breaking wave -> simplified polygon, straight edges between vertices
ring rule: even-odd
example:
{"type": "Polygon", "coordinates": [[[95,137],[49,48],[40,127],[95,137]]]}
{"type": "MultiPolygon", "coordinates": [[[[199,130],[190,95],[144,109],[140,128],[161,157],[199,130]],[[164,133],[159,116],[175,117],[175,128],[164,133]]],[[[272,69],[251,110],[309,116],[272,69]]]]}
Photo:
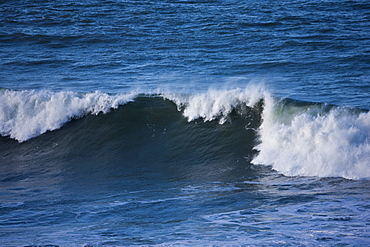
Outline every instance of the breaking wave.
{"type": "Polygon", "coordinates": [[[92,114],[96,115],[100,113],[108,113],[110,109],[115,108],[133,99],[133,94],[111,96],[107,94],[97,92],[82,94],[71,92],[33,91],[35,90],[25,91],[0,90],[0,132],[2,136],[8,136],[21,142],[40,135],[46,132],[58,129],[64,124],[74,118],[79,118],[87,114],[92,114]]]}
{"type": "Polygon", "coordinates": [[[351,179],[370,178],[370,113],[353,109],[331,106],[323,104],[293,104],[286,101],[276,102],[270,102],[266,100],[265,108],[263,114],[263,122],[259,129],[260,143],[256,148],[260,153],[251,161],[256,164],[263,164],[270,165],[276,170],[284,175],[293,176],[297,175],[304,176],[335,177],[342,177],[351,179]]]}
{"type": "MultiPolygon", "coordinates": [[[[121,129],[127,132],[135,128],[163,125],[162,132],[166,133],[167,128],[172,128],[172,134],[161,136],[165,143],[176,143],[176,150],[166,150],[166,146],[160,148],[163,156],[180,159],[182,153],[197,153],[196,158],[206,160],[211,156],[221,158],[217,153],[236,153],[245,157],[248,164],[270,166],[279,173],[289,176],[343,177],[350,179],[370,178],[370,112],[363,110],[330,105],[322,103],[312,103],[274,97],[261,85],[250,85],[244,88],[221,90],[210,90],[206,92],[189,94],[164,93],[156,94],[142,94],[132,93],[111,95],[99,92],[87,93],[41,91],[15,91],[4,89],[0,90],[0,131],[1,135],[24,143],[47,132],[59,129],[72,120],[89,117],[89,121],[94,118],[109,117],[104,123],[113,127],[103,129],[110,132],[121,129]],[[211,135],[222,135],[222,142],[214,142],[211,135]],[[201,140],[200,136],[208,136],[207,142],[201,140]],[[241,146],[252,147],[242,149],[241,146]],[[216,126],[226,126],[224,129],[216,126]],[[179,121],[182,117],[186,121],[179,121]],[[175,158],[174,153],[179,154],[175,158]],[[189,138],[193,135],[198,137],[189,138]],[[154,117],[149,117],[151,113],[154,117]]],[[[97,133],[97,137],[112,136],[112,133],[97,133]]],[[[133,134],[132,140],[140,137],[133,134]]],[[[72,131],[69,135],[75,135],[76,131],[72,131]]],[[[100,138],[101,142],[108,139],[100,138]]],[[[137,133],[143,132],[137,129],[137,133]]]]}

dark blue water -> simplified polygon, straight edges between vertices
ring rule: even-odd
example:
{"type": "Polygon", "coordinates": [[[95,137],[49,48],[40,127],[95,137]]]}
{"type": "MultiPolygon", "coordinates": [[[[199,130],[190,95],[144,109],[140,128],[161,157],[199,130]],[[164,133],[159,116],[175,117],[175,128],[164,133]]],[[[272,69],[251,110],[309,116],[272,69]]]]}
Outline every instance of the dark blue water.
{"type": "Polygon", "coordinates": [[[364,0],[350,1],[238,1],[234,0],[172,1],[19,1],[0,2],[0,246],[133,246],[365,246],[370,244],[370,58],[370,3],[364,0]]]}
{"type": "Polygon", "coordinates": [[[99,90],[110,92],[124,91],[130,89],[161,88],[165,85],[201,88],[228,83],[242,85],[252,80],[262,80],[271,84],[276,91],[296,98],[352,105],[369,108],[369,99],[363,92],[369,92],[369,4],[365,1],[259,1],[147,1],[41,1],[23,1],[19,2],[7,1],[1,4],[2,19],[1,24],[1,75],[2,87],[14,89],[48,88],[54,90],[92,91],[99,90]],[[347,96],[342,96],[344,88],[347,96]]]}

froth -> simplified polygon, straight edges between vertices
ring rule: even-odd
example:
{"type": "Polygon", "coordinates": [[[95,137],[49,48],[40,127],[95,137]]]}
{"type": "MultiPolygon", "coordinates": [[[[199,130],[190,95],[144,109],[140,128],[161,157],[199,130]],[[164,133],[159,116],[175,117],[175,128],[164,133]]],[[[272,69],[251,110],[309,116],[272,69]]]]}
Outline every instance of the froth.
{"type": "Polygon", "coordinates": [[[185,96],[172,95],[166,94],[164,97],[169,99],[175,102],[180,110],[181,108],[184,116],[190,121],[201,118],[205,121],[211,121],[217,119],[223,124],[233,109],[240,104],[244,104],[250,107],[254,106],[262,99],[266,97],[267,93],[262,85],[250,85],[243,89],[239,88],[227,90],[208,90],[207,92],[185,96]]]}
{"type": "Polygon", "coordinates": [[[81,94],[70,92],[33,91],[35,90],[23,91],[0,90],[0,134],[3,136],[8,136],[21,142],[37,136],[46,132],[60,128],[65,123],[73,118],[77,118],[89,113],[93,114],[106,113],[112,108],[116,108],[120,105],[132,100],[134,94],[120,95],[111,95],[97,92],[81,94]]]}
{"type": "Polygon", "coordinates": [[[337,107],[327,111],[321,110],[319,106],[313,106],[310,108],[303,108],[295,107],[288,105],[283,106],[279,105],[274,102],[266,100],[265,108],[263,114],[263,122],[260,128],[260,143],[257,147],[259,154],[252,162],[256,164],[262,164],[271,165],[276,170],[286,175],[293,176],[298,175],[302,176],[341,177],[352,179],[366,178],[370,178],[370,113],[356,113],[352,110],[337,107]]]}
{"type": "Polygon", "coordinates": [[[370,178],[370,113],[364,112],[360,113],[353,109],[348,109],[320,104],[300,103],[292,101],[279,100],[271,96],[261,85],[250,85],[243,89],[221,90],[211,90],[207,92],[185,96],[166,95],[165,97],[175,102],[189,122],[199,118],[205,121],[219,120],[221,124],[225,123],[227,117],[240,103],[252,107],[263,99],[262,123],[258,131],[259,140],[256,148],[259,152],[251,162],[255,164],[271,165],[273,169],[287,176],[308,176],[331,177],[342,177],[351,179],[370,178]]]}

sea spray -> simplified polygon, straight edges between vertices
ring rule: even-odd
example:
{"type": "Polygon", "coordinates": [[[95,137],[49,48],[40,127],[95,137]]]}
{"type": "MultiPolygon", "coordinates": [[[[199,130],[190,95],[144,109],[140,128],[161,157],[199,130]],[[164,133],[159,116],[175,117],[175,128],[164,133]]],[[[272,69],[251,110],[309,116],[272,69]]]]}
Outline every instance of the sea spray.
{"type": "MultiPolygon", "coordinates": [[[[262,85],[249,85],[244,88],[237,88],[225,90],[212,90],[190,94],[165,93],[153,95],[141,95],[149,100],[147,107],[152,107],[151,98],[161,96],[177,105],[178,109],[189,122],[201,119],[205,122],[217,121],[221,124],[233,124],[233,115],[242,116],[244,128],[234,126],[233,131],[236,132],[253,130],[254,134],[250,135],[251,140],[236,140],[234,135],[227,143],[238,143],[238,145],[254,145],[257,155],[252,159],[252,163],[257,165],[261,164],[270,166],[275,170],[287,176],[304,176],[341,177],[353,179],[370,178],[370,112],[336,106],[331,106],[321,103],[315,103],[296,101],[292,99],[279,99],[273,96],[262,85]]],[[[137,93],[111,95],[99,92],[85,93],[78,93],[66,91],[59,92],[26,90],[20,91],[15,91],[3,89],[0,93],[0,134],[23,142],[49,131],[58,129],[65,123],[74,118],[79,118],[88,114],[97,115],[101,113],[108,113],[112,108],[116,108],[130,101],[137,101],[137,93]]],[[[158,109],[152,109],[159,114],[158,109]]]]}
{"type": "Polygon", "coordinates": [[[0,90],[0,134],[17,140],[22,142],[42,134],[59,128],[65,123],[74,118],[78,118],[88,114],[108,113],[110,109],[115,108],[133,99],[134,94],[129,94],[109,95],[105,93],[96,92],[81,94],[67,91],[55,92],[44,90],[40,91],[30,90],[17,91],[9,90],[0,90]]]}
{"type": "Polygon", "coordinates": [[[189,122],[199,118],[205,121],[218,120],[220,124],[225,124],[230,113],[241,105],[252,109],[261,108],[258,112],[262,120],[257,132],[259,136],[255,148],[259,153],[252,160],[253,164],[271,165],[273,169],[287,176],[303,176],[342,177],[352,179],[370,178],[370,113],[356,109],[330,105],[319,103],[301,102],[290,99],[279,99],[271,95],[262,85],[250,85],[243,89],[239,88],[227,90],[209,90],[208,92],[184,96],[166,95],[167,98],[175,102],[189,122]]]}
{"type": "Polygon", "coordinates": [[[187,95],[183,95],[165,94],[163,97],[171,100],[177,104],[178,109],[182,111],[184,116],[190,121],[200,118],[206,121],[212,121],[218,119],[221,125],[225,123],[229,114],[239,106],[242,105],[251,108],[257,107],[268,94],[263,85],[256,85],[252,84],[247,86],[244,88],[238,88],[226,90],[217,90],[213,89],[203,93],[187,95]]]}
{"type": "Polygon", "coordinates": [[[253,159],[252,163],[259,164],[271,165],[272,168],[285,175],[292,176],[298,176],[342,177],[351,179],[370,178],[370,112],[359,112],[353,109],[349,109],[340,107],[328,107],[322,104],[312,104],[308,106],[278,102],[265,99],[265,104],[263,114],[263,122],[259,131],[260,143],[256,148],[260,153],[253,159]]]}

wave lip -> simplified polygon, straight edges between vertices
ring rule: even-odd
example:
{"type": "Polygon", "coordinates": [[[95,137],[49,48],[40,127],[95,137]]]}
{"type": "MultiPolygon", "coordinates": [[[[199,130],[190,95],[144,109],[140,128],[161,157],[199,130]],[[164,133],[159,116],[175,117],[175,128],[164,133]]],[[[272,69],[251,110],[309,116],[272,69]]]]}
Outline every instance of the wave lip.
{"type": "Polygon", "coordinates": [[[250,85],[243,89],[241,88],[226,90],[210,90],[204,93],[195,94],[186,96],[182,94],[182,96],[170,94],[164,94],[163,97],[175,102],[178,107],[178,109],[183,111],[183,115],[190,121],[201,118],[205,121],[212,121],[216,119],[219,119],[220,124],[225,123],[229,114],[239,106],[242,105],[252,108],[256,107],[263,99],[269,95],[262,85],[250,85]]]}
{"type": "Polygon", "coordinates": [[[17,140],[23,142],[49,131],[59,129],[65,123],[74,118],[78,118],[88,114],[108,113],[110,109],[115,108],[132,100],[135,95],[131,93],[129,94],[109,95],[105,93],[96,92],[81,94],[69,91],[55,92],[45,90],[41,91],[29,90],[16,91],[4,89],[6,90],[0,90],[0,134],[17,140]]]}
{"type": "Polygon", "coordinates": [[[364,112],[359,113],[352,109],[347,109],[339,107],[333,107],[327,110],[325,106],[311,105],[307,107],[300,107],[288,104],[282,105],[275,102],[267,102],[263,114],[263,122],[259,130],[260,140],[260,144],[255,148],[260,152],[252,161],[252,163],[270,165],[276,170],[284,175],[293,176],[341,177],[351,179],[370,178],[370,112],[364,112]]]}

